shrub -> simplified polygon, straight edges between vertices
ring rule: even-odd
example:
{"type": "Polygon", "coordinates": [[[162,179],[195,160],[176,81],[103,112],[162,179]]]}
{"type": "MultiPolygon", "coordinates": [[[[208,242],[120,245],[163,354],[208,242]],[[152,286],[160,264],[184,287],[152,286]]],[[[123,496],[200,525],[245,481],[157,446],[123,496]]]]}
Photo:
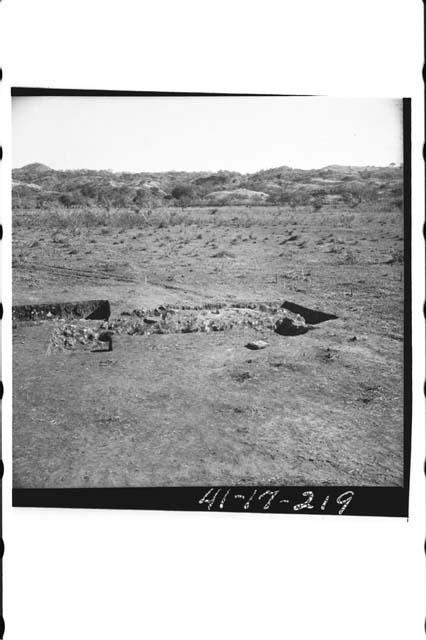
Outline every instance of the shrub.
{"type": "Polygon", "coordinates": [[[182,204],[189,204],[193,196],[193,192],[192,188],[188,185],[184,184],[177,184],[172,190],[171,194],[174,199],[179,201],[182,204]]]}
{"type": "Polygon", "coordinates": [[[342,195],[344,203],[351,208],[355,208],[360,204],[362,199],[360,194],[353,193],[349,192],[346,192],[342,194],[342,195]]]}
{"type": "Polygon", "coordinates": [[[84,205],[84,198],[77,192],[75,193],[63,193],[59,198],[59,202],[65,207],[71,207],[84,205]]]}
{"type": "Polygon", "coordinates": [[[353,265],[357,263],[357,259],[355,254],[354,253],[351,249],[346,249],[344,256],[341,262],[343,264],[353,265]]]}
{"type": "Polygon", "coordinates": [[[309,204],[310,196],[308,193],[301,190],[301,191],[296,192],[291,195],[289,203],[291,208],[293,209],[299,206],[305,206],[309,204]]]}
{"type": "Polygon", "coordinates": [[[323,206],[324,204],[324,200],[323,196],[316,196],[315,198],[314,196],[312,203],[313,209],[315,212],[320,210],[323,206]]]}

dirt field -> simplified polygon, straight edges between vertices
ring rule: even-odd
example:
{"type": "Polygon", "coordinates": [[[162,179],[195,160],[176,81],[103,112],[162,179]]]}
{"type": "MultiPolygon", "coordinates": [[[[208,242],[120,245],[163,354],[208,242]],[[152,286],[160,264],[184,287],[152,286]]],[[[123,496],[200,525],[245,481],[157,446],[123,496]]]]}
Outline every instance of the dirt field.
{"type": "Polygon", "coordinates": [[[262,484],[309,485],[321,484],[402,486],[403,478],[403,230],[401,211],[351,210],[245,206],[185,210],[179,217],[167,216],[128,228],[121,216],[119,225],[78,226],[78,216],[71,224],[72,210],[63,213],[62,224],[52,225],[47,212],[15,211],[13,254],[14,304],[105,298],[111,302],[112,320],[137,309],[149,309],[162,304],[197,306],[207,302],[264,301],[287,300],[337,315],[338,319],[318,324],[301,336],[281,336],[270,330],[242,327],[220,332],[133,336],[124,334],[114,336],[114,352],[73,349],[49,353],[48,346],[55,321],[14,323],[14,487],[102,487],[168,485],[262,484]],[[265,339],[269,347],[256,352],[244,348],[248,340],[265,339]]]}

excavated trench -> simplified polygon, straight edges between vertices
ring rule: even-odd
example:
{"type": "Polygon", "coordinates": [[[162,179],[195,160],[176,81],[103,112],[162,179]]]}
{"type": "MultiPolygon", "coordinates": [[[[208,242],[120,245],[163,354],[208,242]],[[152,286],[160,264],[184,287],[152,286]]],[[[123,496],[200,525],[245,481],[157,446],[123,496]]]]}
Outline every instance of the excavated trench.
{"type": "Polygon", "coordinates": [[[290,301],[284,301],[282,308],[286,309],[303,317],[306,323],[314,325],[330,320],[337,319],[338,316],[320,311],[311,309],[294,303],[290,301]]]}
{"type": "Polygon", "coordinates": [[[153,309],[136,309],[131,312],[123,312],[120,317],[110,319],[111,310],[108,300],[100,300],[81,303],[62,303],[47,305],[25,305],[25,307],[14,307],[14,320],[55,320],[50,339],[48,352],[80,349],[91,350],[105,340],[105,335],[142,335],[178,333],[218,332],[238,328],[250,328],[261,331],[269,330],[284,336],[300,335],[307,332],[313,325],[337,318],[336,315],[308,308],[288,301],[262,302],[245,301],[228,303],[220,302],[193,306],[187,305],[161,305],[153,309]]]}
{"type": "Polygon", "coordinates": [[[108,300],[87,300],[89,301],[55,303],[16,305],[12,307],[12,319],[22,321],[64,319],[108,320],[111,314],[110,304],[108,300]]]}

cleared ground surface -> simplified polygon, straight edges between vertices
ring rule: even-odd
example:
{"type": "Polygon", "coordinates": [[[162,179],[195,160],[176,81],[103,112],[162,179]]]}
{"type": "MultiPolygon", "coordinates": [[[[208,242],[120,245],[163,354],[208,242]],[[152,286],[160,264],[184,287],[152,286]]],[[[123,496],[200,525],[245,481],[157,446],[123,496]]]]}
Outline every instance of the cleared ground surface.
{"type": "Polygon", "coordinates": [[[253,483],[294,484],[403,485],[403,342],[402,215],[400,211],[286,209],[282,207],[222,207],[212,214],[212,209],[186,209],[186,223],[129,228],[64,226],[60,229],[49,228],[38,212],[14,214],[14,304],[104,298],[111,301],[112,316],[165,303],[194,305],[217,301],[286,299],[338,315],[340,319],[322,323],[302,336],[284,337],[265,330],[235,329],[223,332],[114,337],[114,352],[69,351],[47,354],[52,322],[14,324],[14,487],[193,485],[253,483]],[[270,344],[264,351],[250,351],[244,347],[249,340],[262,338],[270,344]]]}

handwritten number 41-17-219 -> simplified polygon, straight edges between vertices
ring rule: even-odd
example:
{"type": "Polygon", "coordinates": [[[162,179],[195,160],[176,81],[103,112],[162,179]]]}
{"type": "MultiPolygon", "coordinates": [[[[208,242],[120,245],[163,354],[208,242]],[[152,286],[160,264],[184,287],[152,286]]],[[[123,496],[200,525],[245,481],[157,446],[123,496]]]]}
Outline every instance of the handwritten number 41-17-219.
{"type": "MultiPolygon", "coordinates": [[[[234,491],[234,489],[210,488],[197,503],[201,504],[205,504],[210,511],[213,507],[224,509],[226,504],[229,499],[233,499],[234,506],[239,504],[243,510],[248,510],[256,505],[261,507],[263,511],[269,510],[273,504],[290,504],[290,499],[279,499],[280,490],[267,490],[263,491],[255,489],[246,495],[234,491]]],[[[304,500],[293,505],[293,511],[308,511],[318,507],[324,513],[331,497],[328,494],[322,501],[320,505],[314,503],[314,491],[306,491],[301,494],[304,500]]],[[[349,505],[354,495],[354,491],[348,490],[339,495],[336,499],[336,504],[340,506],[337,514],[342,515],[349,505]]]]}

